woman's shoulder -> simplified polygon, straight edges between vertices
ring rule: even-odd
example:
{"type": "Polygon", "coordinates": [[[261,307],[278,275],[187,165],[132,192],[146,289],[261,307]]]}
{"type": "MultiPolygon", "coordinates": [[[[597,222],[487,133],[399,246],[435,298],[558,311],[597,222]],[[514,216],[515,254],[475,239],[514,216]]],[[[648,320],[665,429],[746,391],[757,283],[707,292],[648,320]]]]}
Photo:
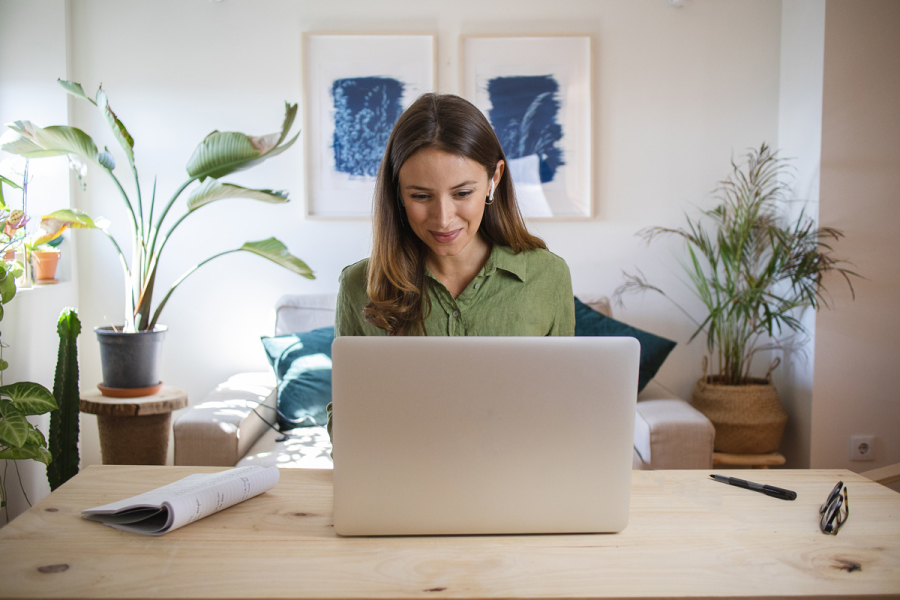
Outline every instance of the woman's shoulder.
{"type": "Polygon", "coordinates": [[[502,250],[515,257],[515,260],[520,261],[527,266],[528,272],[564,272],[567,276],[569,271],[567,264],[563,258],[544,248],[535,248],[521,251],[517,255],[510,247],[501,247],[502,250]]]}
{"type": "Polygon", "coordinates": [[[339,293],[341,297],[355,305],[364,305],[368,303],[367,291],[367,279],[368,259],[363,259],[344,268],[341,273],[338,279],[339,283],[339,293]]]}
{"type": "Polygon", "coordinates": [[[367,274],[369,258],[365,258],[344,268],[339,277],[340,284],[349,284],[361,282],[364,286],[367,279],[367,274]]]}

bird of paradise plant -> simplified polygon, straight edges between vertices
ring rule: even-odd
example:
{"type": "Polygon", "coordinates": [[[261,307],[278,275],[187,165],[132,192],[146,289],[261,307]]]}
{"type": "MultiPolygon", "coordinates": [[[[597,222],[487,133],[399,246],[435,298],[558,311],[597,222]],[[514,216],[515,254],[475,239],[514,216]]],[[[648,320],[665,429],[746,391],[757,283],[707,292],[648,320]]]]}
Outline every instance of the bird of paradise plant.
{"type": "Polygon", "coordinates": [[[0,149],[30,159],[64,155],[76,155],[107,174],[116,186],[126,206],[131,232],[131,262],[127,260],[122,248],[107,229],[108,222],[93,219],[82,211],[73,208],[57,211],[43,218],[34,245],[52,240],[68,229],[99,229],[111,240],[119,257],[125,277],[125,332],[153,330],[165,305],[176,288],[194,271],[211,260],[230,253],[244,251],[263,257],[303,277],[314,279],[312,271],[303,261],[289,253],[285,245],[274,237],[245,243],[240,247],[219,253],[198,263],[176,280],[153,311],[154,288],[161,254],[173,233],[187,217],[214,201],[230,198],[247,198],[269,203],[288,202],[288,193],[280,190],[250,189],[219,180],[236,171],[248,169],[287,150],[300,134],[286,140],[297,113],[297,104],[285,103],[285,117],[280,131],[269,135],[251,136],[238,132],[213,131],[196,147],[186,166],[188,178],[173,194],[157,213],[156,180],[146,210],[134,155],[134,140],[123,123],[111,109],[105,91],[100,87],[93,98],[87,96],[79,83],[59,80],[60,85],[70,94],[95,106],[100,112],[122,149],[134,184],[134,193],[131,197],[115,172],[116,162],[107,147],[100,151],[93,139],[79,128],[67,126],[40,127],[24,119],[6,125],[10,130],[0,137],[0,149]],[[166,220],[178,199],[195,182],[201,183],[188,193],[185,212],[168,226],[166,220]]]}

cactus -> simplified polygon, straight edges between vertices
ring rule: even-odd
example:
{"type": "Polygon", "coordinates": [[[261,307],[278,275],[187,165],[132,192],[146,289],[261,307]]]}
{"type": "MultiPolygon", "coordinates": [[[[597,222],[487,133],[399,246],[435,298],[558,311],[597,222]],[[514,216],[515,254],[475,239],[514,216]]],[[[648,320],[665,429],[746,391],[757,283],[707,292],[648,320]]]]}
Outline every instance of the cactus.
{"type": "Polygon", "coordinates": [[[60,315],[57,327],[60,338],[58,358],[54,382],[53,394],[59,408],[50,414],[49,449],[52,455],[52,460],[47,469],[48,480],[52,491],[77,474],[79,469],[79,453],[78,449],[79,431],[79,408],[80,402],[78,380],[77,348],[76,341],[81,329],[81,324],[74,308],[65,308],[60,315]]]}

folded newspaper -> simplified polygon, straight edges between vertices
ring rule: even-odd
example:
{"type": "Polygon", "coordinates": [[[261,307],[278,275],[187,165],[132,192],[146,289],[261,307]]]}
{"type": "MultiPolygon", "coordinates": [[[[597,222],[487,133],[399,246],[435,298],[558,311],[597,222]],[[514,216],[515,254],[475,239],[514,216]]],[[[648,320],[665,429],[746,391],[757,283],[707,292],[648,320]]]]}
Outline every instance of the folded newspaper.
{"type": "Polygon", "coordinates": [[[236,468],[221,472],[206,474],[194,474],[172,483],[133,497],[82,511],[82,516],[86,519],[97,521],[117,529],[150,535],[160,535],[188,524],[260,494],[274,487],[279,479],[279,471],[277,467],[252,466],[236,468]]]}

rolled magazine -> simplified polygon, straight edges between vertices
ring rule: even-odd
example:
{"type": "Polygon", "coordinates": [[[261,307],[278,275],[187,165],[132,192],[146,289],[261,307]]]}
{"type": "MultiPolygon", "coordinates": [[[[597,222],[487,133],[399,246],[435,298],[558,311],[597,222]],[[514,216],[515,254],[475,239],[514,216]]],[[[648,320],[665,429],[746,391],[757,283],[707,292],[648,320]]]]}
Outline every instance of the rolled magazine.
{"type": "Polygon", "coordinates": [[[133,497],[82,511],[82,516],[86,519],[100,522],[117,529],[149,535],[161,535],[256,496],[274,487],[279,479],[279,471],[277,467],[252,466],[236,468],[221,472],[206,474],[193,474],[175,482],[133,497]]]}

